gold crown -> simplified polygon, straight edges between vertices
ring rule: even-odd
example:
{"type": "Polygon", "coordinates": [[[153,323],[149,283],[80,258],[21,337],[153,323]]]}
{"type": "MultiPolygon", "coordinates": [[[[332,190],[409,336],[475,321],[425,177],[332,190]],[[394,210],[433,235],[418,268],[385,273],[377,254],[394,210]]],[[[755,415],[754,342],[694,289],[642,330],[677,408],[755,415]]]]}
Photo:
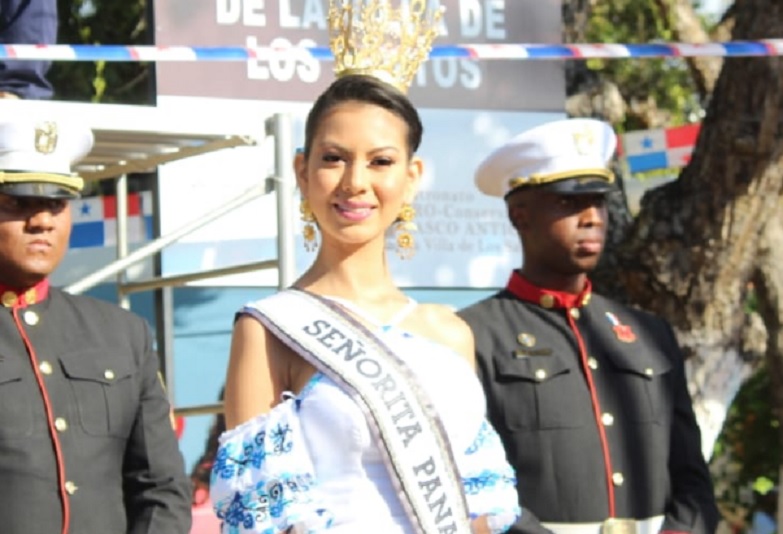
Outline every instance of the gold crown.
{"type": "Polygon", "coordinates": [[[406,92],[421,63],[428,58],[432,43],[438,34],[438,25],[443,14],[444,8],[428,9],[428,0],[402,0],[404,6],[396,9],[391,7],[389,0],[331,0],[329,11],[330,46],[335,58],[335,72],[338,77],[354,74],[370,75],[394,86],[402,92],[406,92]]]}

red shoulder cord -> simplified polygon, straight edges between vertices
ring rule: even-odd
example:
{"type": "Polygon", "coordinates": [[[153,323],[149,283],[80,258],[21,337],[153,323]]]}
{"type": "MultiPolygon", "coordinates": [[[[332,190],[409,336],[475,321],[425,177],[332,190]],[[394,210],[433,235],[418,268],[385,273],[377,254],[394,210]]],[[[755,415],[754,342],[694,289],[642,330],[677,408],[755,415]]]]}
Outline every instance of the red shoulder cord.
{"type": "Polygon", "coordinates": [[[23,326],[19,316],[19,311],[23,302],[19,299],[12,309],[13,317],[28,353],[38,387],[42,397],[47,419],[47,425],[51,438],[56,460],[58,484],[63,516],[61,534],[68,534],[70,518],[69,496],[65,488],[65,468],[60,440],[55,426],[52,405],[43,378],[40,373],[38,359],[34,348],[23,326]]]}

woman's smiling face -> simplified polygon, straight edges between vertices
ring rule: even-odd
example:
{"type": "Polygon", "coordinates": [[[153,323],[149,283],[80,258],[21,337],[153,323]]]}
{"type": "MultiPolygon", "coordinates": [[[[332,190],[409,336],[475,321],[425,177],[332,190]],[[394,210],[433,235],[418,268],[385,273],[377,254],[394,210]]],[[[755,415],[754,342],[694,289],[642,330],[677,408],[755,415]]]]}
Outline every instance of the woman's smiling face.
{"type": "Polygon", "coordinates": [[[322,116],[314,136],[308,157],[298,155],[295,164],[298,184],[304,198],[308,201],[323,236],[324,244],[334,241],[346,245],[361,245],[377,239],[383,239],[386,230],[397,218],[403,205],[412,202],[422,170],[422,164],[419,158],[409,156],[411,150],[408,144],[408,126],[402,118],[379,106],[355,101],[346,101],[333,107],[322,116]]]}

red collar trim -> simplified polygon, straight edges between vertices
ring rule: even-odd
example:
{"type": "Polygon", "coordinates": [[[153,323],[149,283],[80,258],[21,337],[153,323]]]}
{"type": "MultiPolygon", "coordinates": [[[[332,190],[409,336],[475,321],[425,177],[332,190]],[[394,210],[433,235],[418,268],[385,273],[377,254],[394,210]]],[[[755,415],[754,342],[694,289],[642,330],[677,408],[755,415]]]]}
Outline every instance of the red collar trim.
{"type": "Polygon", "coordinates": [[[587,305],[590,299],[592,287],[590,280],[588,279],[583,290],[577,294],[555,291],[541,288],[533,284],[522,275],[515,270],[511,275],[506,287],[508,291],[521,300],[537,304],[545,308],[578,308],[587,305]]]}
{"type": "Polygon", "coordinates": [[[3,307],[10,308],[20,308],[35,304],[46,299],[48,295],[50,285],[47,278],[32,287],[21,290],[0,284],[0,303],[3,307]]]}

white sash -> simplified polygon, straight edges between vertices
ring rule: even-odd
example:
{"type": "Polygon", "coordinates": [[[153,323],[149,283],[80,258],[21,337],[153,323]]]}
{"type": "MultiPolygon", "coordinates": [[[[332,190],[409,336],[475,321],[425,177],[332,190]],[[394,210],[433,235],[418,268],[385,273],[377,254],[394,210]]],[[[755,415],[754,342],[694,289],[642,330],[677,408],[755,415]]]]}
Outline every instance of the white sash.
{"type": "Polygon", "coordinates": [[[361,407],[381,447],[387,469],[414,528],[424,534],[442,533],[471,534],[470,521],[461,481],[447,436],[433,404],[419,385],[410,369],[381,341],[340,306],[326,299],[298,289],[288,289],[245,308],[286,345],[343,388],[361,407]]]}

